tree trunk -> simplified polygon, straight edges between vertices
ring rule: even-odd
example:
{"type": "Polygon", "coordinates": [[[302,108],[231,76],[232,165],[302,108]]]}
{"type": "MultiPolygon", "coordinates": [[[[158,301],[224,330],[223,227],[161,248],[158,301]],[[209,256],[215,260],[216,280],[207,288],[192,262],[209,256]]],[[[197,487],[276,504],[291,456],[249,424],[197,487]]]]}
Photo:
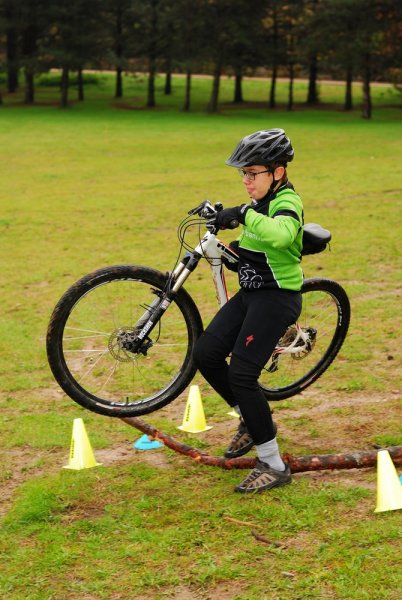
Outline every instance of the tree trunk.
{"type": "Polygon", "coordinates": [[[122,69],[120,65],[117,65],[116,70],[116,78],[115,97],[120,99],[123,95],[123,84],[122,73],[122,69]]]}
{"type": "MultiPolygon", "coordinates": [[[[224,469],[250,469],[255,467],[256,457],[243,457],[228,459],[221,456],[211,456],[198,449],[176,440],[160,431],[153,426],[148,424],[138,417],[128,417],[120,419],[125,423],[136,428],[151,438],[163,442],[166,447],[191,458],[200,464],[220,467],[224,469]]],[[[310,471],[361,468],[376,466],[378,450],[340,454],[324,455],[310,455],[298,457],[285,453],[283,457],[293,473],[310,471]]],[[[402,465],[402,446],[386,447],[395,465],[402,465]]]]}
{"type": "Polygon", "coordinates": [[[147,107],[152,108],[156,106],[155,97],[155,84],[156,70],[157,48],[156,41],[157,37],[158,25],[157,0],[151,0],[151,29],[148,50],[149,73],[148,82],[147,107]]]}
{"type": "Polygon", "coordinates": [[[277,65],[274,63],[272,67],[272,72],[270,90],[269,103],[269,107],[273,110],[276,106],[276,92],[277,70],[277,65]]]}
{"type": "Polygon", "coordinates": [[[123,27],[122,21],[123,19],[123,12],[119,3],[117,3],[116,10],[116,15],[115,44],[116,66],[116,74],[115,97],[118,98],[123,97],[122,67],[123,47],[122,43],[123,27]]]}
{"type": "Polygon", "coordinates": [[[288,101],[287,108],[288,112],[289,111],[293,110],[294,101],[294,97],[293,93],[294,89],[294,36],[292,32],[292,28],[290,24],[289,26],[290,32],[288,38],[288,56],[289,78],[288,101]]]}
{"type": "Polygon", "coordinates": [[[34,104],[34,76],[35,72],[34,63],[37,51],[37,32],[35,24],[31,23],[26,28],[23,33],[23,38],[22,42],[23,54],[26,66],[25,67],[25,79],[26,85],[24,102],[27,104],[34,104]]]}
{"type": "Polygon", "coordinates": [[[9,93],[13,93],[17,90],[18,86],[18,75],[17,58],[18,38],[16,30],[13,28],[9,28],[6,33],[7,37],[6,45],[7,43],[7,48],[6,52],[7,58],[7,88],[9,93]]]}
{"type": "Polygon", "coordinates": [[[371,119],[372,113],[372,106],[370,85],[371,77],[371,57],[368,52],[365,57],[365,64],[363,74],[363,98],[362,117],[366,119],[371,119]]]}
{"type": "Polygon", "coordinates": [[[209,113],[216,113],[218,110],[219,89],[220,85],[221,67],[221,62],[222,61],[218,60],[214,69],[213,82],[212,91],[209,103],[207,109],[209,113]]]}
{"type": "Polygon", "coordinates": [[[165,81],[164,94],[167,95],[171,95],[172,93],[172,74],[169,70],[166,74],[165,81]]]}
{"type": "Polygon", "coordinates": [[[33,104],[34,102],[34,97],[35,93],[34,86],[34,75],[33,71],[26,67],[25,72],[25,90],[24,103],[27,104],[33,104]]]}
{"type": "Polygon", "coordinates": [[[345,98],[344,109],[345,111],[349,111],[353,109],[352,91],[353,71],[351,65],[347,65],[346,75],[346,79],[345,98]]]}
{"type": "Polygon", "coordinates": [[[288,100],[287,108],[288,112],[293,110],[294,100],[293,94],[294,82],[294,66],[293,62],[289,62],[289,79],[288,100]]]}
{"type": "Polygon", "coordinates": [[[149,65],[148,83],[147,106],[148,108],[152,108],[156,106],[155,97],[155,86],[156,66],[156,62],[154,58],[150,58],[149,65]]]}
{"type": "Polygon", "coordinates": [[[277,59],[278,33],[278,24],[276,3],[274,3],[273,8],[273,31],[272,54],[272,72],[270,89],[269,100],[269,107],[273,110],[276,106],[276,85],[278,68],[277,59]]]}
{"type": "Polygon", "coordinates": [[[61,87],[61,99],[60,104],[62,108],[66,108],[68,107],[68,103],[69,81],[69,69],[68,67],[64,66],[62,70],[61,87]]]}
{"type": "Polygon", "coordinates": [[[235,78],[235,83],[234,98],[233,103],[237,104],[238,103],[243,103],[242,84],[242,71],[241,67],[236,69],[235,78]]]}
{"type": "Polygon", "coordinates": [[[185,98],[183,107],[183,111],[189,112],[188,111],[190,110],[191,92],[191,81],[192,73],[190,69],[187,69],[186,76],[185,94],[185,98]]]}
{"type": "Polygon", "coordinates": [[[78,100],[83,102],[84,98],[84,85],[83,72],[81,68],[80,68],[77,73],[78,96],[78,100]]]}
{"type": "Polygon", "coordinates": [[[317,83],[318,65],[318,61],[317,56],[318,55],[314,54],[310,57],[309,74],[308,93],[307,97],[306,104],[311,105],[316,105],[319,101],[317,83]]]}
{"type": "Polygon", "coordinates": [[[164,92],[165,96],[171,96],[172,92],[172,60],[170,56],[166,59],[165,68],[165,87],[164,92]]]}

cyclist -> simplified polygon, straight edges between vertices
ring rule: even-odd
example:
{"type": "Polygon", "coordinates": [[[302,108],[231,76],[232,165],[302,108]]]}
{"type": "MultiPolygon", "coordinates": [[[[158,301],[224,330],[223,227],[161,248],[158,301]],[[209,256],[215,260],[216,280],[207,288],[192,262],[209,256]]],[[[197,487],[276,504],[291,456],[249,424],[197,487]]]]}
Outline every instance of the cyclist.
{"type": "Polygon", "coordinates": [[[245,455],[255,445],[258,458],[254,470],[234,489],[239,492],[257,492],[287,484],[291,481],[290,468],[282,461],[276,438],[276,428],[267,402],[258,384],[259,375],[285,330],[298,319],[301,309],[301,289],[303,277],[301,266],[303,212],[302,201],[287,178],[287,165],[294,157],[293,146],[282,128],[255,132],[243,138],[225,163],[238,169],[247,193],[251,200],[248,204],[221,210],[211,224],[221,229],[232,228],[239,223],[243,225],[241,236],[230,246],[239,254],[238,271],[240,289],[218,312],[197,342],[194,357],[197,366],[206,380],[240,416],[239,428],[224,454],[228,459],[245,455]],[[230,356],[230,364],[225,360],[230,356]]]}

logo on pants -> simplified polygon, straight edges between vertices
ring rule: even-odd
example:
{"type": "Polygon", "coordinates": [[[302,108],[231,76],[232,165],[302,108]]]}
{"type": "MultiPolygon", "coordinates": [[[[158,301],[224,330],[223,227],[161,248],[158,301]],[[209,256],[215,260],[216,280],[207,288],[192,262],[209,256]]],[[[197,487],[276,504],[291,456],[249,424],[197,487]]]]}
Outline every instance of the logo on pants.
{"type": "Polygon", "coordinates": [[[253,340],[254,342],[254,337],[253,335],[249,335],[246,339],[246,344],[245,342],[246,348],[253,340]]]}

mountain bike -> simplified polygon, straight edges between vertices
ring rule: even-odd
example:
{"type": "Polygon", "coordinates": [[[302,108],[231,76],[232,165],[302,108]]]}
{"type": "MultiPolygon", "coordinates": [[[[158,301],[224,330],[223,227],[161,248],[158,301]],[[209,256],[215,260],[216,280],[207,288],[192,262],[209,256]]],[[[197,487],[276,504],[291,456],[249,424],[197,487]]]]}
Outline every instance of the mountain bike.
{"type": "MultiPolygon", "coordinates": [[[[209,263],[219,305],[228,301],[224,264],[234,270],[238,261],[236,252],[218,239],[213,219],[222,207],[207,200],[188,212],[178,227],[180,246],[179,256],[172,271],[164,273],[148,267],[128,264],[105,267],[84,276],[67,290],[54,308],[47,331],[47,352],[49,364],[56,380],[66,394],[80,405],[99,414],[116,417],[138,416],[153,412],[173,401],[191,383],[196,371],[192,357],[194,346],[203,329],[203,323],[197,305],[183,286],[204,258],[209,263]],[[198,243],[194,248],[186,242],[186,233],[193,226],[198,227],[198,243]]],[[[350,304],[345,290],[334,280],[316,277],[305,279],[302,288],[302,311],[299,320],[287,329],[261,373],[259,384],[268,401],[282,400],[301,393],[324,373],[339,352],[347,333],[350,317],[350,304]]],[[[319,253],[327,247],[331,238],[330,232],[316,224],[305,224],[303,230],[303,254],[319,253]]],[[[232,228],[239,224],[233,221],[232,228]]]]}

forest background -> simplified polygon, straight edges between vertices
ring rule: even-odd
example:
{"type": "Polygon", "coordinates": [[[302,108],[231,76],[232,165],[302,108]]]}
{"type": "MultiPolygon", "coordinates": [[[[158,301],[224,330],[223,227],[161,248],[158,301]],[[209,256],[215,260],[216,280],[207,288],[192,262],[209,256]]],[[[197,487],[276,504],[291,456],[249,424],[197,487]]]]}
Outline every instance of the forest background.
{"type": "Polygon", "coordinates": [[[124,95],[123,73],[148,73],[146,107],[151,108],[156,106],[155,81],[158,72],[166,73],[164,94],[172,94],[172,73],[183,73],[187,79],[182,109],[191,110],[192,75],[197,72],[212,75],[212,86],[206,108],[210,113],[219,111],[220,82],[223,75],[232,76],[234,81],[233,103],[243,102],[243,79],[247,76],[263,76],[271,78],[267,93],[267,106],[272,109],[277,105],[276,91],[279,76],[288,79],[287,110],[294,109],[294,82],[296,78],[307,78],[308,86],[304,104],[312,106],[320,103],[319,78],[336,79],[345,81],[343,108],[351,111],[353,107],[353,80],[360,80],[363,86],[362,117],[372,118],[371,83],[378,81],[391,81],[399,91],[402,84],[401,58],[402,6],[398,0],[290,0],[284,3],[273,0],[255,0],[252,4],[246,0],[74,0],[67,3],[48,0],[0,0],[0,83],[3,87],[3,95],[12,94],[23,86],[25,104],[35,103],[35,87],[39,76],[53,68],[61,69],[60,106],[68,107],[71,78],[73,73],[79,100],[84,100],[85,69],[115,70],[115,97],[120,98],[124,95]]]}

